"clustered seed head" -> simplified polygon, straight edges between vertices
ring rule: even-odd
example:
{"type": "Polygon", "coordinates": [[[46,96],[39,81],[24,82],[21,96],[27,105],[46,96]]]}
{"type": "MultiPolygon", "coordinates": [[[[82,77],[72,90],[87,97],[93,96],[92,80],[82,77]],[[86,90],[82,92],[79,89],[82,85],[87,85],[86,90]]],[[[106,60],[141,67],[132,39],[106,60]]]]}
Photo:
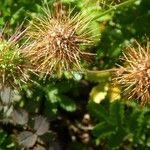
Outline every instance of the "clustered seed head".
{"type": "Polygon", "coordinates": [[[69,10],[68,12],[63,9],[62,4],[59,8],[59,9],[55,7],[53,14],[52,14],[48,8],[45,10],[45,15],[40,17],[36,17],[31,23],[30,27],[27,31],[26,35],[28,39],[27,45],[25,47],[23,51],[24,56],[33,64],[34,68],[33,70],[36,72],[40,72],[48,74],[59,73],[63,72],[64,71],[81,70],[81,67],[80,62],[83,57],[83,59],[88,55],[92,55],[89,53],[83,52],[81,47],[85,47],[82,45],[87,45],[91,44],[92,40],[92,36],[89,35],[90,33],[88,26],[91,20],[92,20],[91,17],[87,16],[86,15],[82,13],[78,13],[73,15],[73,11],[69,10]]]}
{"type": "Polygon", "coordinates": [[[123,52],[123,56],[121,59],[125,62],[124,65],[125,66],[119,66],[119,67],[116,72],[117,77],[115,79],[117,82],[118,83],[125,88],[124,93],[124,94],[129,96],[127,97],[130,99],[138,99],[141,105],[145,105],[146,103],[150,103],[150,49],[149,45],[150,45],[149,41],[146,48],[143,48],[140,44],[136,42],[137,47],[131,47],[125,51],[123,52]]]}
{"type": "Polygon", "coordinates": [[[22,77],[26,77],[26,76],[23,71],[24,65],[24,61],[20,54],[19,50],[18,50],[19,48],[17,44],[17,42],[19,38],[22,33],[16,33],[18,34],[14,35],[9,39],[7,40],[3,38],[5,37],[0,38],[0,89],[4,87],[11,87],[13,88],[19,85],[17,85],[22,79],[22,77]]]}

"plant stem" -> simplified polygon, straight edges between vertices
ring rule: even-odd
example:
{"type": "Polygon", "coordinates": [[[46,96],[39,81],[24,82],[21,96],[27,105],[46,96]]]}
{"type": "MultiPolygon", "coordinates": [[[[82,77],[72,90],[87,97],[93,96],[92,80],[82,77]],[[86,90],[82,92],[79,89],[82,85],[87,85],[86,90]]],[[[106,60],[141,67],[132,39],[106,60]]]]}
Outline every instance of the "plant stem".
{"type": "Polygon", "coordinates": [[[98,16],[97,16],[93,19],[97,19],[115,10],[120,8],[129,4],[137,1],[138,0],[128,0],[124,2],[117,5],[113,6],[109,9],[105,11],[98,16]]]}
{"type": "Polygon", "coordinates": [[[112,68],[114,69],[100,70],[87,70],[86,73],[87,76],[92,76],[90,75],[94,76],[92,75],[99,77],[109,77],[112,72],[116,71],[116,68],[112,68]]]}

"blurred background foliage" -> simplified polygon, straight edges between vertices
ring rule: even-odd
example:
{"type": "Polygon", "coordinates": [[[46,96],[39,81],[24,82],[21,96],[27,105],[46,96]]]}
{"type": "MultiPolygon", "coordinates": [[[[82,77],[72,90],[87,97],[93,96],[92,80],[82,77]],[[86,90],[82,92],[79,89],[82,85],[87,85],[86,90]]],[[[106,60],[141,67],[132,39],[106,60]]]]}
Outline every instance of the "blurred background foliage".
{"type": "MultiPolygon", "coordinates": [[[[86,11],[87,15],[92,15],[95,19],[90,26],[93,30],[93,35],[95,35],[95,42],[94,46],[89,48],[90,51],[96,54],[87,66],[89,71],[85,74],[76,72],[72,74],[65,72],[63,78],[42,78],[32,75],[33,82],[22,85],[22,89],[19,93],[15,91],[13,95],[6,89],[5,93],[1,94],[1,98],[0,109],[1,113],[0,120],[0,150],[13,149],[21,149],[21,148],[38,150],[51,149],[57,150],[66,149],[76,150],[80,149],[95,150],[93,149],[112,150],[146,150],[150,149],[150,109],[148,105],[142,108],[137,103],[125,100],[121,96],[121,88],[112,86],[110,73],[104,70],[114,68],[115,64],[119,62],[119,58],[122,50],[132,44],[135,39],[144,45],[148,37],[150,37],[150,0],[102,0],[61,0],[64,5],[75,8],[76,11],[86,11]],[[10,98],[10,102],[4,105],[3,101],[10,98]]],[[[10,36],[23,21],[23,29],[31,18],[41,13],[40,6],[46,1],[36,0],[0,0],[0,29],[5,28],[6,35],[10,36]]],[[[51,7],[54,1],[52,0],[47,2],[51,7]]]]}

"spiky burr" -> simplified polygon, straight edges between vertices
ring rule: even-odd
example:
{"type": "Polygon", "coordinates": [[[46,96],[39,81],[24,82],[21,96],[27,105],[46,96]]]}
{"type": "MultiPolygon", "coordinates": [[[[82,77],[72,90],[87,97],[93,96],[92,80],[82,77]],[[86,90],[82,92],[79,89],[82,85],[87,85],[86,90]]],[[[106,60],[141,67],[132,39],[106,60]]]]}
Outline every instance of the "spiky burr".
{"type": "Polygon", "coordinates": [[[19,52],[19,47],[18,42],[24,33],[24,31],[22,32],[17,31],[16,33],[9,38],[7,39],[3,33],[0,39],[0,89],[2,89],[4,87],[18,88],[21,81],[25,81],[27,78],[27,76],[24,71],[26,64],[25,66],[25,61],[21,55],[20,50],[19,52]]]}
{"type": "Polygon", "coordinates": [[[123,57],[121,58],[124,62],[124,65],[119,65],[119,67],[116,72],[115,71],[116,77],[114,78],[124,89],[124,95],[128,96],[129,99],[135,99],[139,101],[141,105],[146,105],[144,104],[150,103],[150,48],[150,44],[148,41],[147,46],[148,47],[142,47],[137,41],[135,47],[131,47],[127,49],[123,52],[123,57]]]}
{"type": "Polygon", "coordinates": [[[49,8],[44,8],[45,15],[38,16],[31,21],[28,29],[26,35],[28,41],[23,51],[22,51],[24,55],[34,66],[32,70],[35,72],[49,74],[61,74],[65,71],[81,71],[81,60],[85,60],[87,55],[91,55],[91,53],[87,53],[82,50],[85,45],[91,45],[92,41],[92,36],[90,35],[90,31],[88,27],[92,19],[91,16],[87,16],[86,13],[80,12],[76,13],[72,10],[67,11],[63,7],[61,3],[59,6],[55,6],[54,13],[50,12],[49,8]]]}

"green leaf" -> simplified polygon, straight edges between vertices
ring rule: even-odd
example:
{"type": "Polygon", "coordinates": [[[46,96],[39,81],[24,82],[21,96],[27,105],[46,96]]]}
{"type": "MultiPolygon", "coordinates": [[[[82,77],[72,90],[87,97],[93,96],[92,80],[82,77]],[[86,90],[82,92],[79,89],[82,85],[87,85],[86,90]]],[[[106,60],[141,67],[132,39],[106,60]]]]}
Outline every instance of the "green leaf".
{"type": "Polygon", "coordinates": [[[116,130],[115,131],[113,134],[112,133],[110,137],[108,137],[109,139],[109,143],[108,141],[110,149],[113,148],[115,148],[120,147],[120,146],[123,142],[124,138],[126,135],[126,133],[124,129],[123,128],[119,128],[116,130]]]}
{"type": "Polygon", "coordinates": [[[134,132],[136,130],[138,130],[141,123],[139,122],[143,121],[141,119],[141,115],[142,115],[140,111],[135,111],[137,112],[133,112],[129,117],[128,120],[128,124],[131,131],[134,132]]]}
{"type": "Polygon", "coordinates": [[[0,150],[10,150],[14,149],[14,144],[12,138],[11,140],[11,136],[7,135],[7,133],[5,131],[1,130],[0,130],[0,150]]]}
{"type": "Polygon", "coordinates": [[[99,120],[103,120],[106,121],[106,122],[111,124],[111,120],[109,119],[109,115],[107,111],[106,111],[102,105],[94,103],[95,102],[90,102],[88,106],[88,108],[92,116],[93,116],[99,120]]]}
{"type": "Polygon", "coordinates": [[[69,91],[71,91],[69,90],[73,87],[72,82],[64,81],[58,83],[54,86],[57,88],[59,93],[65,93],[69,91]]]}
{"type": "Polygon", "coordinates": [[[5,19],[1,17],[0,20],[0,24],[2,27],[5,23],[4,20],[5,19]]]}
{"type": "Polygon", "coordinates": [[[110,125],[110,124],[105,123],[107,122],[103,122],[98,124],[94,127],[94,128],[92,132],[94,136],[98,137],[99,138],[103,138],[111,135],[114,131],[115,127],[110,125]]]}
{"type": "Polygon", "coordinates": [[[124,107],[122,103],[118,101],[114,101],[116,102],[112,102],[110,105],[110,111],[109,109],[110,113],[110,117],[112,121],[112,124],[117,125],[121,125],[123,123],[124,115],[124,107]]]}
{"type": "Polygon", "coordinates": [[[57,118],[58,108],[57,110],[58,104],[59,103],[51,103],[50,101],[46,101],[45,104],[45,113],[47,117],[47,118],[56,119],[57,118]]]}
{"type": "Polygon", "coordinates": [[[73,100],[66,96],[61,96],[60,99],[61,97],[60,105],[63,109],[67,111],[72,112],[76,110],[76,105],[74,101],[73,100]]]}
{"type": "Polygon", "coordinates": [[[143,110],[141,109],[133,108],[132,113],[131,112],[130,116],[128,116],[126,124],[127,124],[129,131],[130,132],[134,135],[134,143],[137,143],[141,141],[142,142],[143,140],[141,139],[144,134],[143,132],[145,128],[143,128],[144,126],[144,120],[145,122],[144,113],[144,108],[143,110]]]}
{"type": "Polygon", "coordinates": [[[58,95],[58,89],[55,87],[53,87],[49,90],[47,90],[47,96],[49,101],[51,101],[51,103],[56,103],[60,101],[60,97],[58,95]]]}
{"type": "Polygon", "coordinates": [[[150,147],[150,138],[149,136],[146,143],[147,147],[150,147]]]}

